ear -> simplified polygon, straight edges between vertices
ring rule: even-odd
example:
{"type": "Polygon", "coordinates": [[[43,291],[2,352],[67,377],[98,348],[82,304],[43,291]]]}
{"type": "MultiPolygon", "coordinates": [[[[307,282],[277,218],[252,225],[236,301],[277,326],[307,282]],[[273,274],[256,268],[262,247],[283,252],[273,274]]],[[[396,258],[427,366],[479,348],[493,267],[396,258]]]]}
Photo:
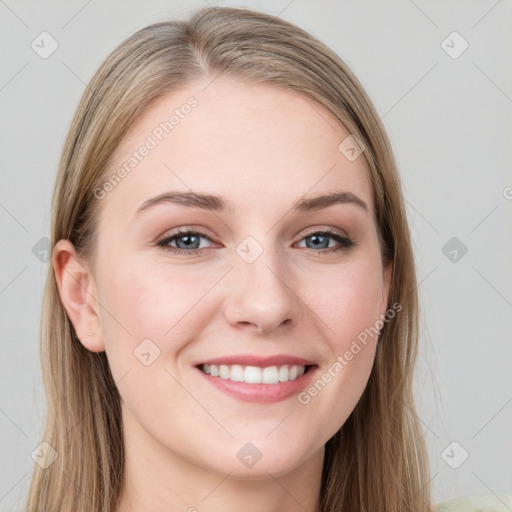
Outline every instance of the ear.
{"type": "Polygon", "coordinates": [[[103,339],[100,328],[100,319],[95,282],[87,264],[81,261],[77,255],[73,244],[68,240],[60,240],[55,244],[52,256],[52,263],[61,301],[74,327],[76,333],[83,346],[93,352],[100,352],[105,350],[103,339]]]}
{"type": "Polygon", "coordinates": [[[391,281],[391,277],[393,265],[393,261],[390,261],[383,269],[383,282],[381,299],[379,308],[380,318],[384,318],[387,310],[387,305],[388,301],[389,291],[391,281]]]}

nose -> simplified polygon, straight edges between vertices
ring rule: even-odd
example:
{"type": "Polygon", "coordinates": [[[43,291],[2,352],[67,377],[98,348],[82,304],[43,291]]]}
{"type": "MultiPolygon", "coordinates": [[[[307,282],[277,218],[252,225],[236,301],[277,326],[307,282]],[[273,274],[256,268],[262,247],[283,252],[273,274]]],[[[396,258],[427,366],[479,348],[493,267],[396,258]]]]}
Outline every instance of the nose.
{"type": "Polygon", "coordinates": [[[236,328],[250,328],[256,330],[261,334],[269,334],[279,328],[296,325],[302,313],[300,299],[294,289],[294,281],[284,261],[280,261],[276,254],[264,251],[255,262],[249,263],[235,255],[235,267],[230,274],[229,288],[226,292],[225,315],[227,321],[236,328]]]}

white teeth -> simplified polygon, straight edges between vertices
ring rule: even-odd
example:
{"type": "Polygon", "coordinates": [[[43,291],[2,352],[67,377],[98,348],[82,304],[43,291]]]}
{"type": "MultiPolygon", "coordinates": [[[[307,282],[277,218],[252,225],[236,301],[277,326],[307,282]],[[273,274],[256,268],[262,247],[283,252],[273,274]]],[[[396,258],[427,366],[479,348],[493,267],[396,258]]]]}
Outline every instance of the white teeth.
{"type": "Polygon", "coordinates": [[[201,368],[204,372],[212,376],[239,382],[244,382],[252,384],[276,384],[280,382],[285,382],[297,379],[305,373],[305,366],[289,365],[273,366],[263,368],[254,366],[226,365],[204,364],[201,368]]]}
{"type": "Polygon", "coordinates": [[[267,367],[263,369],[262,376],[262,382],[274,384],[279,382],[278,374],[278,370],[277,366],[273,366],[271,367],[267,367]]]}
{"type": "Polygon", "coordinates": [[[231,380],[239,382],[243,382],[244,380],[244,370],[242,366],[240,365],[234,365],[231,367],[231,371],[227,378],[231,380]]]}
{"type": "Polygon", "coordinates": [[[245,383],[258,384],[262,383],[262,369],[258,367],[250,366],[245,367],[244,379],[245,383]]]}
{"type": "Polygon", "coordinates": [[[228,366],[226,365],[220,365],[219,370],[219,376],[224,379],[228,379],[230,374],[230,370],[228,366]]]}

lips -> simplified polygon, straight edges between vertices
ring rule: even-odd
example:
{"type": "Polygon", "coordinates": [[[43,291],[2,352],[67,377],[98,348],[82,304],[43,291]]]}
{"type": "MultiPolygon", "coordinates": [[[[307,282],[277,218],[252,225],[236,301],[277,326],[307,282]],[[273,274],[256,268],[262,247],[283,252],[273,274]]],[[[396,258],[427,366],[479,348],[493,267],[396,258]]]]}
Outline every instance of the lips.
{"type": "Polygon", "coordinates": [[[281,354],[262,356],[249,354],[247,355],[234,355],[205,360],[195,364],[199,375],[210,385],[225,393],[239,400],[256,403],[268,404],[278,402],[297,394],[312,381],[318,371],[318,365],[309,360],[295,356],[281,354]]]}
{"type": "Polygon", "coordinates": [[[245,354],[243,355],[234,355],[221,357],[200,361],[194,364],[194,366],[199,367],[205,364],[212,365],[230,365],[253,366],[264,368],[265,367],[286,365],[291,366],[315,366],[314,362],[300,357],[284,354],[260,356],[253,354],[245,354]]]}

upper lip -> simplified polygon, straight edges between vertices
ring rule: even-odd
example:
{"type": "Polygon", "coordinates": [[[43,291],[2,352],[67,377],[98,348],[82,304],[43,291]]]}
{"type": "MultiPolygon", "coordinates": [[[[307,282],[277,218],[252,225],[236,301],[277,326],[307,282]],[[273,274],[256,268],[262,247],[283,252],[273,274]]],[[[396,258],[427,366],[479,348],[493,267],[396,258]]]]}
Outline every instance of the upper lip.
{"type": "Polygon", "coordinates": [[[231,365],[238,364],[244,366],[266,367],[282,365],[287,365],[308,366],[313,365],[316,363],[303,358],[290,355],[282,354],[261,356],[253,354],[242,354],[238,355],[233,355],[205,360],[195,364],[195,366],[199,366],[203,364],[210,364],[221,365],[219,364],[231,365]]]}

